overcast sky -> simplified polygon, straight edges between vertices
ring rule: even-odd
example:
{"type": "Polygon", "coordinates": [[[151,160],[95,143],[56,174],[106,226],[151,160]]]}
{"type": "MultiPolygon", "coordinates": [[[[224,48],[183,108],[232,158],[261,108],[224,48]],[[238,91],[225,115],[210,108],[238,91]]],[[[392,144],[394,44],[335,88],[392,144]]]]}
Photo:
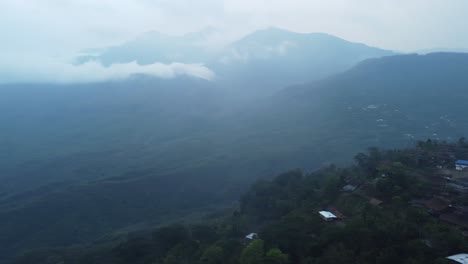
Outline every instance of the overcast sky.
{"type": "Polygon", "coordinates": [[[468,29],[467,24],[468,0],[0,0],[0,59],[28,60],[30,58],[42,56],[52,57],[66,57],[81,49],[93,47],[100,47],[123,42],[147,31],[154,30],[171,34],[179,34],[199,30],[208,26],[213,26],[226,31],[229,36],[238,35],[269,26],[275,26],[299,32],[326,32],[345,39],[378,47],[402,51],[408,51],[438,47],[468,48],[468,29]]]}

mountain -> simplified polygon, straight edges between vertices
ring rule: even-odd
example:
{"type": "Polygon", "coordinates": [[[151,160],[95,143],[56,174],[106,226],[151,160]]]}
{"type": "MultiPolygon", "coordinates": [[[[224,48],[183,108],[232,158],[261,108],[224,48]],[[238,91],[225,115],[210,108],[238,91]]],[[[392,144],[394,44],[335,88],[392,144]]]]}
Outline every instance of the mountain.
{"type": "Polygon", "coordinates": [[[0,137],[3,151],[1,160],[0,233],[1,254],[5,256],[40,247],[73,245],[107,237],[113,232],[124,232],[162,223],[187,214],[229,204],[253,181],[292,168],[313,169],[332,162],[340,164],[349,163],[353,154],[369,146],[393,147],[410,145],[417,139],[456,140],[468,132],[468,122],[463,115],[467,99],[468,71],[468,54],[438,53],[426,55],[400,55],[367,60],[347,71],[318,81],[286,88],[270,97],[234,107],[226,102],[220,83],[188,78],[165,80],[138,77],[124,82],[62,86],[40,85],[2,86],[0,90],[0,137]]]}
{"type": "MultiPolygon", "coordinates": [[[[191,144],[196,145],[196,141],[184,141],[188,134],[195,137],[201,127],[206,127],[210,120],[222,111],[223,99],[221,91],[211,82],[199,79],[185,77],[169,80],[138,76],[128,80],[93,84],[53,85],[48,84],[34,85],[21,84],[0,86],[0,140],[2,147],[0,166],[2,183],[0,193],[14,193],[37,187],[48,182],[66,182],[72,180],[93,180],[114,175],[111,171],[122,173],[125,167],[138,168],[140,163],[150,160],[156,166],[158,162],[144,154],[148,148],[169,154],[170,145],[191,144]],[[123,153],[131,159],[124,163],[112,162],[121,158],[123,153]],[[140,154],[129,154],[135,151],[140,154]]],[[[164,162],[166,166],[172,166],[169,161],[161,158],[160,162],[164,162]]]]}
{"type": "Polygon", "coordinates": [[[354,43],[323,33],[315,33],[303,34],[276,28],[271,28],[257,31],[229,45],[214,64],[209,64],[217,73],[220,79],[240,89],[245,88],[241,91],[245,91],[250,95],[258,93],[265,94],[270,94],[285,86],[323,78],[336,73],[344,71],[365,59],[393,55],[391,51],[371,47],[358,43],[354,43]]]}
{"type": "Polygon", "coordinates": [[[135,61],[139,64],[143,65],[157,63],[155,62],[164,63],[180,62],[183,63],[200,63],[207,62],[211,57],[212,51],[205,46],[212,36],[219,34],[218,30],[211,28],[207,28],[199,32],[190,33],[179,36],[174,36],[165,34],[155,31],[145,33],[133,40],[118,45],[100,49],[83,50],[83,54],[76,58],[76,63],[80,64],[91,61],[97,61],[106,66],[119,63],[127,63],[135,61]]]}
{"type": "Polygon", "coordinates": [[[213,44],[213,39],[217,39],[222,33],[218,30],[209,28],[202,31],[179,36],[171,36],[156,32],[149,32],[131,41],[115,46],[99,50],[92,50],[91,54],[78,57],[77,62],[97,61],[106,66],[118,63],[127,63],[135,61],[139,64],[166,63],[178,62],[185,63],[200,63],[205,65],[217,74],[216,82],[225,89],[229,91],[229,98],[250,99],[269,95],[286,86],[318,79],[346,70],[362,60],[395,54],[390,51],[350,42],[327,34],[319,33],[302,34],[276,28],[272,28],[256,31],[221,48],[213,44]]]}
{"type": "Polygon", "coordinates": [[[234,144],[239,149],[245,149],[245,153],[250,153],[253,148],[261,149],[270,156],[276,157],[276,162],[297,161],[290,167],[305,167],[312,159],[316,162],[338,161],[343,153],[354,153],[367,146],[382,146],[389,147],[410,145],[416,139],[455,140],[465,135],[468,128],[467,119],[462,115],[468,95],[467,89],[468,78],[464,72],[468,70],[468,54],[448,53],[438,53],[426,55],[401,55],[367,60],[348,71],[322,80],[303,85],[292,86],[281,91],[269,99],[239,114],[231,129],[237,127],[237,122],[245,125],[235,132],[239,135],[234,144]]]}
{"type": "MultiPolygon", "coordinates": [[[[198,137],[200,128],[205,127],[222,111],[223,97],[218,88],[212,82],[187,77],[168,80],[138,76],[125,81],[90,84],[56,85],[33,85],[21,84],[0,86],[0,143],[2,147],[0,166],[0,215],[4,216],[0,230],[2,243],[10,245],[0,250],[2,261],[11,253],[39,246],[82,243],[91,241],[107,233],[126,227],[134,221],[135,225],[156,224],[160,221],[181,216],[177,210],[187,212],[200,201],[205,201],[203,191],[191,197],[185,194],[187,188],[193,189],[199,183],[188,181],[187,174],[178,171],[190,172],[195,181],[197,175],[196,164],[208,162],[213,148],[198,137]],[[142,194],[140,202],[136,202],[134,194],[142,194]],[[135,212],[129,212],[129,206],[136,208],[135,212]],[[26,220],[33,216],[37,220],[33,222],[26,220]],[[147,215],[147,220],[141,221],[143,215],[147,215]],[[172,206],[179,209],[171,211],[172,206]]],[[[218,191],[224,193],[217,202],[225,200],[229,191],[220,186],[218,191]]]]}
{"type": "MultiPolygon", "coordinates": [[[[273,57],[233,63],[245,67],[246,71],[219,71],[217,80],[209,81],[184,77],[168,80],[137,76],[125,81],[115,81],[92,84],[52,85],[42,84],[1,85],[0,90],[0,143],[2,148],[0,163],[0,245],[2,258],[29,249],[58,245],[65,246],[89,242],[106,236],[115,231],[126,231],[159,224],[190,213],[229,204],[255,179],[268,177],[286,169],[299,167],[310,170],[332,162],[343,164],[355,153],[369,146],[408,146],[418,139],[456,140],[468,132],[468,122],[463,115],[468,97],[466,90],[468,82],[468,54],[440,53],[425,55],[399,55],[367,60],[348,70],[320,80],[288,87],[270,96],[242,104],[234,104],[226,90],[237,87],[250,92],[251,87],[273,91],[267,84],[276,78],[301,78],[293,71],[298,69],[313,72],[314,66],[297,53],[286,47],[287,60],[280,53],[273,57]],[[281,61],[290,63],[291,72],[276,72],[281,61]],[[249,73],[258,73],[258,82],[249,83],[249,73]],[[240,81],[228,88],[229,79],[237,75],[240,81]],[[247,86],[238,86],[242,82],[247,86]]],[[[247,52],[260,50],[266,44],[282,43],[286,36],[306,54],[322,49],[327,58],[335,54],[325,48],[335,42],[337,54],[343,45],[352,58],[362,58],[360,52],[348,52],[368,48],[360,44],[352,44],[324,34],[299,34],[272,29],[258,32],[231,46],[247,52]],[[300,43],[319,43],[315,49],[300,43]]]]}
{"type": "Polygon", "coordinates": [[[425,49],[416,51],[414,52],[420,54],[439,53],[443,52],[448,53],[468,53],[468,49],[464,48],[434,48],[432,49],[425,49]]]}

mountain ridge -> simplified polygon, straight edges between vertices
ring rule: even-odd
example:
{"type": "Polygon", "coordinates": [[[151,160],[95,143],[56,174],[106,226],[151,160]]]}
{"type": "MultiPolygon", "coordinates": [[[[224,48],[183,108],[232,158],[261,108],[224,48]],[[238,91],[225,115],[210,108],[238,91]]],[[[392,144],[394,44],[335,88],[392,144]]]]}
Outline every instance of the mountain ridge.
{"type": "Polygon", "coordinates": [[[8,249],[4,248],[3,255],[45,245],[72,245],[100,237],[111,229],[120,230],[139,221],[157,223],[162,220],[159,216],[175,214],[175,207],[195,210],[217,202],[229,203],[254,179],[271,176],[286,169],[299,167],[309,170],[328,163],[347,164],[353,154],[369,146],[396,147],[411,144],[417,139],[456,140],[468,131],[468,121],[461,115],[468,99],[466,68],[468,57],[464,54],[436,54],[426,56],[402,55],[371,60],[336,76],[283,90],[275,96],[268,97],[227,115],[221,114],[223,93],[218,99],[212,92],[219,90],[209,82],[181,83],[179,87],[187,87],[186,94],[170,86],[174,82],[168,81],[162,85],[158,79],[137,84],[131,82],[115,87],[110,85],[98,91],[92,86],[76,90],[79,96],[64,97],[55,91],[45,102],[39,99],[46,91],[40,91],[34,96],[21,94],[16,98],[0,96],[1,106],[16,110],[2,116],[2,138],[17,137],[17,143],[45,142],[43,136],[48,135],[58,142],[59,149],[36,147],[48,155],[66,152],[79,147],[85,148],[78,155],[62,156],[63,160],[49,160],[55,167],[40,163],[37,171],[24,175],[24,180],[45,178],[51,174],[59,178],[79,176],[80,181],[72,186],[57,184],[14,201],[3,195],[0,210],[0,232],[8,249]],[[42,233],[16,235],[17,230],[28,230],[30,218],[34,216],[36,226],[47,227],[42,233]],[[125,203],[136,205],[147,202],[144,207],[132,207],[131,217],[125,216],[125,203]],[[75,124],[88,124],[80,134],[74,129],[75,124]],[[7,134],[19,126],[26,135],[7,134]],[[58,137],[56,131],[70,131],[69,137],[58,137]],[[108,142],[110,147],[86,148],[108,142]],[[395,67],[394,61],[404,61],[403,67],[395,67]],[[67,119],[60,119],[55,116],[67,113],[67,119]],[[54,120],[54,126],[44,126],[49,120],[54,120]],[[65,98],[76,100],[74,105],[66,102],[65,98]],[[21,107],[20,102],[28,102],[27,107],[21,107]],[[50,189],[55,190],[52,196],[48,194],[50,189]],[[36,122],[29,124],[27,117],[36,122]],[[140,187],[146,192],[137,192],[140,187]],[[74,226],[73,231],[65,226],[74,226]],[[114,197],[125,197],[124,201],[114,197]],[[78,209],[80,217],[75,218],[78,209]],[[78,234],[86,234],[86,239],[78,234]],[[100,221],[98,226],[93,221],[100,221]]]}

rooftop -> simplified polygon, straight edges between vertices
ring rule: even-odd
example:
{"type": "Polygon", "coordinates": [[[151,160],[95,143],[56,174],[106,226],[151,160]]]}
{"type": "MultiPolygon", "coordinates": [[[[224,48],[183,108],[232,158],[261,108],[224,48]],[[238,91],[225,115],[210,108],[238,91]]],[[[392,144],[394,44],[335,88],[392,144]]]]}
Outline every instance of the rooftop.
{"type": "Polygon", "coordinates": [[[464,165],[468,166],[468,161],[466,160],[457,160],[456,163],[458,165],[464,165]]]}
{"type": "Polygon", "coordinates": [[[335,219],[338,217],[332,213],[328,211],[320,211],[319,214],[323,217],[327,219],[335,219]]]}
{"type": "Polygon", "coordinates": [[[447,214],[443,214],[438,218],[441,220],[453,225],[455,225],[465,229],[468,228],[468,221],[467,221],[460,216],[453,213],[445,213],[447,214]]]}
{"type": "Polygon", "coordinates": [[[251,233],[247,235],[246,238],[252,240],[256,238],[257,238],[258,235],[255,233],[251,233]]]}
{"type": "Polygon", "coordinates": [[[449,259],[456,262],[464,264],[468,264],[468,254],[458,254],[456,255],[455,255],[447,257],[447,259],[449,259]]]}
{"type": "Polygon", "coordinates": [[[431,199],[426,201],[424,204],[427,208],[432,210],[436,212],[440,212],[445,210],[450,207],[451,202],[448,200],[441,197],[435,197],[431,199]]]}
{"type": "Polygon", "coordinates": [[[445,185],[447,186],[457,190],[466,191],[468,190],[468,187],[463,186],[463,185],[453,183],[449,183],[445,185]]]}
{"type": "Polygon", "coordinates": [[[382,204],[384,202],[380,200],[375,198],[371,198],[369,201],[370,204],[374,206],[378,206],[382,204]]]}
{"type": "Polygon", "coordinates": [[[328,206],[326,210],[332,214],[337,218],[340,219],[344,219],[345,217],[338,209],[332,206],[328,206]]]}
{"type": "Polygon", "coordinates": [[[344,191],[352,191],[356,190],[356,187],[352,185],[347,185],[342,188],[344,191]]]}

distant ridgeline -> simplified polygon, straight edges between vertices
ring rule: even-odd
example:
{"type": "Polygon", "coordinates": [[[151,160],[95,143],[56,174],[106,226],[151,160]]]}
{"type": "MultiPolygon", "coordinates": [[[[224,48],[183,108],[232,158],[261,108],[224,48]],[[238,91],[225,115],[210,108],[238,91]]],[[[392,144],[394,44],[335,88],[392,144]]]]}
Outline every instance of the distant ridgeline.
{"type": "Polygon", "coordinates": [[[124,242],[112,242],[92,246],[43,250],[29,253],[17,259],[15,264],[78,263],[96,264],[195,263],[285,264],[290,263],[367,263],[371,264],[390,263],[450,263],[448,257],[455,259],[462,257],[468,250],[467,230],[468,226],[468,171],[455,169],[456,160],[468,159],[468,144],[462,139],[452,144],[433,141],[419,142],[413,148],[382,151],[374,147],[355,156],[355,165],[343,168],[330,165],[309,174],[296,170],[284,173],[269,181],[257,181],[241,198],[239,207],[231,212],[206,217],[203,221],[190,224],[175,224],[158,228],[149,236],[134,237],[124,242]]]}

